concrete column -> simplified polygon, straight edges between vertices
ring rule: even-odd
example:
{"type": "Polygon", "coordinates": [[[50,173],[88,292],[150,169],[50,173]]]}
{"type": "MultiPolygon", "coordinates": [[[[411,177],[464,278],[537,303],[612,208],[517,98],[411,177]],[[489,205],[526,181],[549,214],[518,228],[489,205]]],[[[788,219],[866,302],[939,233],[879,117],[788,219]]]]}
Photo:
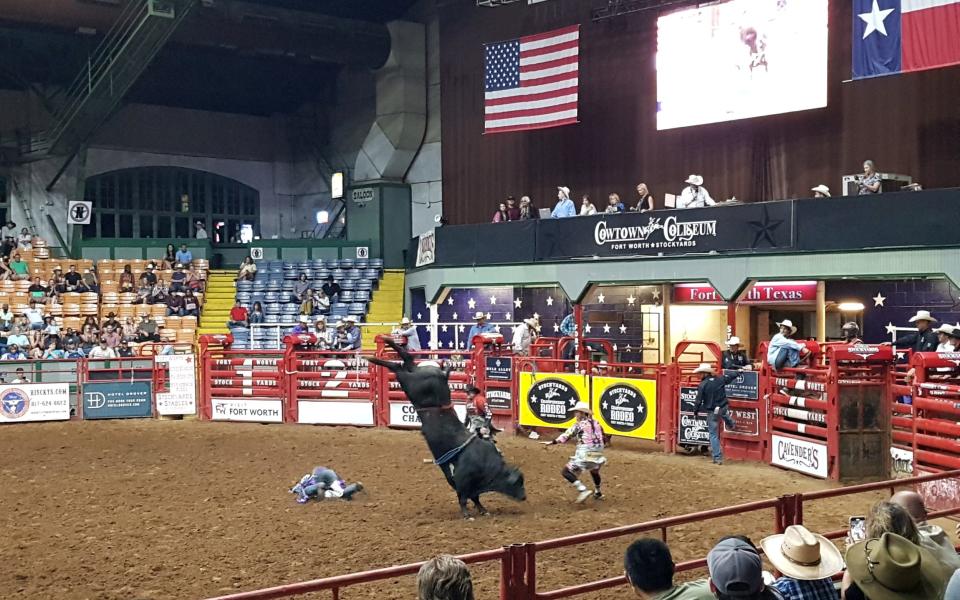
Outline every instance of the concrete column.
{"type": "Polygon", "coordinates": [[[825,287],[825,282],[821,280],[817,282],[816,308],[817,322],[816,332],[818,342],[823,343],[826,341],[825,329],[826,327],[826,310],[825,287]]]}
{"type": "Polygon", "coordinates": [[[671,336],[671,325],[670,312],[672,300],[672,292],[673,288],[672,284],[663,284],[661,292],[663,317],[661,327],[662,327],[661,338],[662,342],[661,355],[661,362],[666,363],[671,362],[672,357],[673,347],[671,336]]]}

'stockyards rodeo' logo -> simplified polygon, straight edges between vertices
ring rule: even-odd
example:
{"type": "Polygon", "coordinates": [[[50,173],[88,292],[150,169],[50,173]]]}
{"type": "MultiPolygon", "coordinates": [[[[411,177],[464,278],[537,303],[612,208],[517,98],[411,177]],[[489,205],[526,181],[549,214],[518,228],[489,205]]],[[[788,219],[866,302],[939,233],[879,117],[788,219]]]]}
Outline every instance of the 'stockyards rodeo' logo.
{"type": "Polygon", "coordinates": [[[615,384],[604,391],[600,398],[600,412],[605,422],[612,428],[620,432],[628,433],[641,427],[647,419],[647,402],[643,394],[634,387],[624,384],[615,384]]]}
{"type": "Polygon", "coordinates": [[[716,237],[717,233],[716,220],[692,221],[679,221],[674,215],[665,219],[650,217],[646,225],[611,227],[605,220],[601,220],[595,225],[594,236],[595,244],[599,246],[609,244],[612,250],[628,250],[654,248],[683,247],[696,247],[698,237],[716,237]],[[657,231],[662,232],[663,241],[650,240],[657,231]]]}
{"type": "Polygon", "coordinates": [[[579,396],[575,388],[565,381],[554,379],[548,379],[534,382],[527,395],[527,403],[534,415],[543,422],[553,424],[559,424],[567,422],[571,417],[570,411],[579,400],[579,396]]]}

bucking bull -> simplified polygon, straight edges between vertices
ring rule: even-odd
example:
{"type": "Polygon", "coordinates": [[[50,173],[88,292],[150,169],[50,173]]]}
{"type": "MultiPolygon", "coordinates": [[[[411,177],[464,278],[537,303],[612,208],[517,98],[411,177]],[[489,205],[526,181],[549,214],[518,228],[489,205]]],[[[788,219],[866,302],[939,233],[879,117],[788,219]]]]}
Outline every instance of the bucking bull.
{"type": "Polygon", "coordinates": [[[448,380],[450,369],[431,366],[416,366],[413,357],[404,349],[388,339],[384,342],[398,353],[403,362],[399,363],[373,358],[368,359],[371,363],[387,368],[395,374],[398,382],[419,415],[422,433],[435,460],[450,486],[455,490],[463,518],[470,518],[466,500],[471,500],[480,515],[488,515],[479,498],[482,493],[498,492],[521,502],[526,498],[523,474],[515,467],[507,465],[493,443],[469,433],[454,411],[448,380]]]}

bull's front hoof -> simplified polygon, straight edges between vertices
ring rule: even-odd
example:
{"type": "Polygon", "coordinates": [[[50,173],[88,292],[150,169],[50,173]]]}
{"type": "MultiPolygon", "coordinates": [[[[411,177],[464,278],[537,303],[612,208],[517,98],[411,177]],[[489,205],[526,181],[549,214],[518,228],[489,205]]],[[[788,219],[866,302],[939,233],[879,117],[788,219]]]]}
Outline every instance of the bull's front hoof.
{"type": "Polygon", "coordinates": [[[488,510],[484,509],[480,509],[478,512],[478,516],[484,517],[489,516],[490,516],[490,512],[488,510]]]}
{"type": "Polygon", "coordinates": [[[466,521],[475,521],[475,519],[473,516],[467,515],[463,515],[463,519],[466,521]]]}

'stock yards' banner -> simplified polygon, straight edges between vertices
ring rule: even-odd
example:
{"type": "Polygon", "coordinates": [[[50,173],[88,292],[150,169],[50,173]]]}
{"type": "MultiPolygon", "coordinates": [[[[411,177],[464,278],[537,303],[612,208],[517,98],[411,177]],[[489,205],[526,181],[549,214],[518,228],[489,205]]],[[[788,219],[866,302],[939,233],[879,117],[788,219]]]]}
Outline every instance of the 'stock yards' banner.
{"type": "Polygon", "coordinates": [[[655,380],[625,379],[609,377],[592,377],[592,391],[594,415],[606,432],[612,434],[651,440],[656,439],[656,409],[657,388],[655,380]]]}
{"type": "Polygon", "coordinates": [[[0,385],[0,423],[64,420],[70,419],[70,396],[68,383],[48,384],[0,385]]]}
{"type": "Polygon", "coordinates": [[[552,374],[543,375],[532,373],[521,373],[519,377],[519,393],[520,425],[529,426],[567,428],[574,422],[574,416],[571,410],[580,401],[589,402],[588,378],[584,375],[570,374],[552,374]]]}

